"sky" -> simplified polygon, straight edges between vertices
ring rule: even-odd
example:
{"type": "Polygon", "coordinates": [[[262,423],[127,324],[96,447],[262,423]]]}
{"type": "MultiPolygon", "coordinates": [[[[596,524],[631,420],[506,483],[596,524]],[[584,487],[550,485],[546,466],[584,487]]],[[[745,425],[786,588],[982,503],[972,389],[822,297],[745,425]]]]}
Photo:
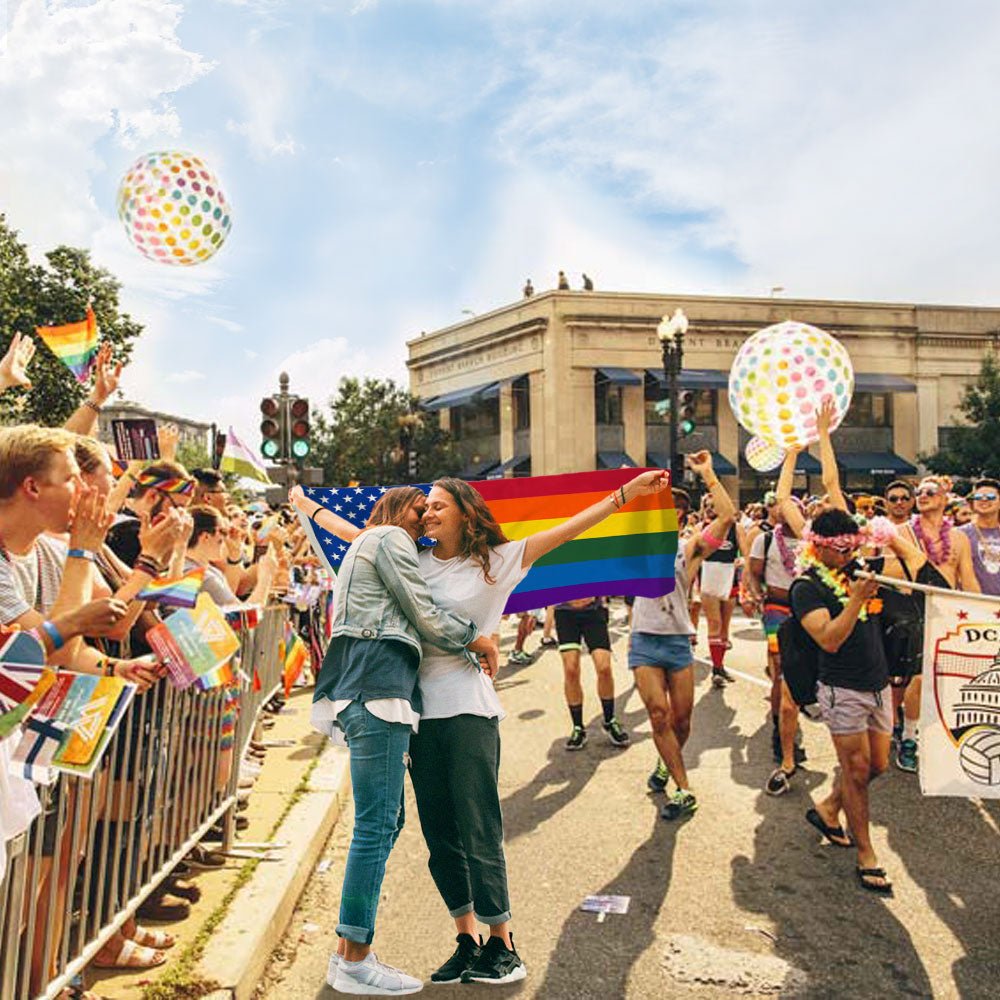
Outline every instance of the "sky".
{"type": "Polygon", "coordinates": [[[762,296],[781,285],[785,296],[992,305],[1000,304],[1000,276],[991,244],[1000,210],[1000,131],[995,126],[1000,80],[1000,3],[972,0],[793,0],[355,0],[0,0],[0,208],[37,258],[59,243],[85,247],[123,282],[122,306],[146,327],[122,383],[125,397],[165,411],[233,426],[256,444],[259,400],[287,370],[294,391],[320,405],[345,375],[405,378],[405,340],[514,301],[529,275],[538,291],[552,287],[561,268],[577,288],[584,270],[601,290],[762,296]],[[129,165],[144,152],[191,150],[211,164],[232,207],[233,230],[215,258],[187,269],[149,262],[132,247],[117,216],[116,190],[129,165]]]}

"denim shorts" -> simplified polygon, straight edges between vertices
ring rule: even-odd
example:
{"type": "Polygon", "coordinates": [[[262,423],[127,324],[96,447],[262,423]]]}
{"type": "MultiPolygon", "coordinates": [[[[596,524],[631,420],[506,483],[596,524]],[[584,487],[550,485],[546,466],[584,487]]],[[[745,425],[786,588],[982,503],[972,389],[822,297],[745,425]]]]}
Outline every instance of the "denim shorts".
{"type": "Polygon", "coordinates": [[[632,632],[628,653],[628,665],[631,670],[640,666],[656,666],[671,672],[690,667],[693,661],[693,652],[689,635],[672,635],[637,632],[632,632]]]}

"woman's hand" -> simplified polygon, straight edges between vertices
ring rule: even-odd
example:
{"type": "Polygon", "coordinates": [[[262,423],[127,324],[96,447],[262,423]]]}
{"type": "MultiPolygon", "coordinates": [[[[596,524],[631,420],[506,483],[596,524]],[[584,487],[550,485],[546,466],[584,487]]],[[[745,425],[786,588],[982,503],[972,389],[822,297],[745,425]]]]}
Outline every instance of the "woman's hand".
{"type": "Polygon", "coordinates": [[[295,485],[288,491],[288,502],[295,508],[304,512],[307,505],[307,500],[302,485],[295,485]]]}
{"type": "Polygon", "coordinates": [[[157,437],[160,459],[164,461],[175,461],[180,438],[180,432],[178,426],[172,422],[157,426],[157,437]]]}
{"type": "Polygon", "coordinates": [[[496,676],[499,666],[499,651],[497,643],[489,636],[481,635],[466,647],[471,651],[479,656],[481,668],[491,680],[496,676]]]}
{"type": "Polygon", "coordinates": [[[685,456],[685,465],[699,476],[703,480],[713,472],[713,466],[711,452],[707,450],[701,450],[685,456]]]}
{"type": "Polygon", "coordinates": [[[114,676],[137,685],[140,693],[145,692],[164,676],[166,667],[147,657],[142,658],[115,660],[113,672],[114,676]]]}
{"type": "Polygon", "coordinates": [[[624,488],[627,501],[639,496],[657,493],[669,487],[669,473],[663,470],[650,470],[635,477],[626,484],[624,488]]]}
{"type": "Polygon", "coordinates": [[[832,397],[827,396],[824,400],[817,414],[817,430],[822,434],[829,434],[833,420],[836,415],[836,408],[832,397]]]}

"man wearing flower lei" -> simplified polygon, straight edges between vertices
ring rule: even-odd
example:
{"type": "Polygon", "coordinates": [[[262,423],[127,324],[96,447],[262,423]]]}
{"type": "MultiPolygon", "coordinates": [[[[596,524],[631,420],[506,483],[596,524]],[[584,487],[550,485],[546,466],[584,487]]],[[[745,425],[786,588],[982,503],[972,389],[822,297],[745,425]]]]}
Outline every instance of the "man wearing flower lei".
{"type": "Polygon", "coordinates": [[[881,608],[876,581],[850,578],[844,570],[860,552],[866,539],[851,516],[842,510],[828,510],[819,515],[803,536],[807,546],[799,561],[805,572],[790,591],[794,615],[819,648],[817,700],[837,753],[841,771],[829,795],[807,812],[806,817],[835,846],[857,848],[857,878],[862,889],[884,894],[893,891],[884,869],[880,867],[870,838],[868,788],[870,781],[887,769],[892,725],[889,676],[878,615],[881,608]],[[846,834],[839,817],[843,809],[851,835],[846,834]]]}
{"type": "MultiPolygon", "coordinates": [[[[981,589],[975,572],[969,538],[954,527],[945,514],[951,482],[946,476],[928,476],[921,480],[915,491],[917,513],[910,520],[908,533],[905,526],[902,530],[903,535],[910,533],[914,543],[924,552],[931,567],[936,571],[931,578],[917,580],[964,591],[979,593],[981,589]]],[[[918,769],[918,728],[922,690],[921,675],[917,673],[911,680],[903,697],[904,717],[902,737],[896,756],[896,765],[902,770],[915,773],[918,769]]]]}

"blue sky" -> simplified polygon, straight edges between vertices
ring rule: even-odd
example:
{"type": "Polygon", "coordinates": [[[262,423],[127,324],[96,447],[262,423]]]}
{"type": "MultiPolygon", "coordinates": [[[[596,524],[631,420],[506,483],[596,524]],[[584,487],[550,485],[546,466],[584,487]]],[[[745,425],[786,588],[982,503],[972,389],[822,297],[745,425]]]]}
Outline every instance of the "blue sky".
{"type": "Polygon", "coordinates": [[[37,254],[60,242],[86,246],[125,282],[124,303],[147,328],[123,387],[127,396],[155,407],[234,425],[256,443],[257,399],[286,367],[296,390],[320,401],[344,374],[405,377],[405,339],[514,300],[529,274],[538,289],[552,287],[557,269],[591,274],[600,289],[760,295],[781,284],[788,295],[995,304],[1000,300],[991,232],[1000,207],[1000,134],[992,125],[1000,82],[1000,5],[988,2],[810,2],[521,0],[0,0],[0,208],[37,254]],[[185,270],[149,263],[128,245],[114,211],[119,177],[140,153],[161,148],[196,150],[213,165],[233,206],[233,233],[214,261],[185,270]]]}

